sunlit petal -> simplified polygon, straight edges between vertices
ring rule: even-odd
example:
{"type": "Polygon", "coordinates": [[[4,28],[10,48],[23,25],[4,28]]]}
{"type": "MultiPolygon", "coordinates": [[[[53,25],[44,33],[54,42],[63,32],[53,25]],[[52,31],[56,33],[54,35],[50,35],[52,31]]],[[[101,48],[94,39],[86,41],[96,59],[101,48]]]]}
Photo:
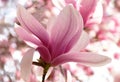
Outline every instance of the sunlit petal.
{"type": "Polygon", "coordinates": [[[20,67],[21,65],[21,76],[26,82],[28,80],[31,70],[32,62],[34,49],[30,49],[25,53],[24,54],[24,55],[22,59],[21,63],[20,67]]]}
{"type": "Polygon", "coordinates": [[[84,31],[83,31],[80,37],[80,38],[72,49],[72,50],[79,51],[83,49],[88,45],[89,41],[89,39],[90,39],[88,34],[84,31]]]}
{"type": "Polygon", "coordinates": [[[72,53],[67,53],[60,56],[56,58],[52,61],[52,65],[54,66],[62,64],[68,62],[78,62],[85,65],[92,66],[101,66],[105,64],[110,62],[111,60],[111,59],[105,56],[99,55],[95,53],[87,52],[70,52],[72,53]]]}
{"type": "Polygon", "coordinates": [[[21,27],[17,27],[19,28],[15,28],[15,30],[18,36],[25,41],[30,42],[36,45],[37,46],[39,46],[41,43],[41,41],[37,38],[25,30],[21,27]]]}

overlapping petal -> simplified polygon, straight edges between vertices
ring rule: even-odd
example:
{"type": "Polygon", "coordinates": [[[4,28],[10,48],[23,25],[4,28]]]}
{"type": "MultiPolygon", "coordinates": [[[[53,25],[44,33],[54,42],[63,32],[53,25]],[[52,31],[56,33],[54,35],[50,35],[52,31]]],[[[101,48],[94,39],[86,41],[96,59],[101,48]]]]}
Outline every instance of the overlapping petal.
{"type": "Polygon", "coordinates": [[[53,60],[52,63],[53,66],[59,65],[67,62],[78,62],[85,65],[92,66],[101,66],[111,61],[111,59],[105,56],[99,55],[95,53],[87,52],[71,52],[69,53],[63,54],[53,60]]]}
{"type": "Polygon", "coordinates": [[[30,49],[25,53],[24,54],[24,55],[22,59],[21,63],[20,67],[21,65],[21,76],[26,82],[28,80],[31,70],[32,62],[34,49],[30,49]]]}
{"type": "Polygon", "coordinates": [[[36,36],[46,45],[48,45],[49,41],[49,37],[48,34],[42,25],[30,14],[25,10],[22,6],[18,5],[18,10],[17,14],[18,18],[19,21],[22,26],[23,27],[28,31],[32,33],[36,36]]]}
{"type": "Polygon", "coordinates": [[[46,47],[42,45],[37,48],[37,49],[40,53],[41,57],[45,62],[49,63],[51,60],[51,55],[48,49],[47,47],[46,49],[46,47]]]}
{"type": "Polygon", "coordinates": [[[55,22],[55,24],[52,29],[51,32],[52,47],[53,51],[52,54],[58,55],[67,51],[71,49],[74,44],[76,43],[80,36],[83,28],[83,22],[82,18],[79,14],[72,6],[73,5],[69,5],[65,7],[58,16],[55,22]]]}
{"type": "Polygon", "coordinates": [[[18,36],[25,41],[30,42],[36,45],[37,46],[38,46],[42,44],[40,40],[33,35],[28,32],[21,27],[17,27],[19,28],[15,28],[15,30],[18,36]]]}
{"type": "Polygon", "coordinates": [[[88,45],[89,41],[89,35],[84,31],[83,31],[79,39],[75,45],[72,49],[72,50],[77,51],[79,51],[83,49],[88,45]]]}

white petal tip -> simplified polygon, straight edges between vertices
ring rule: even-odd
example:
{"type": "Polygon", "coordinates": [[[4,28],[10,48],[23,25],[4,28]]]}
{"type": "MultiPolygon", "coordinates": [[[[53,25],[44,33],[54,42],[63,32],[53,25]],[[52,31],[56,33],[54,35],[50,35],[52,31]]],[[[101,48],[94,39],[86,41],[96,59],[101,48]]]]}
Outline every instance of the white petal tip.
{"type": "Polygon", "coordinates": [[[104,58],[100,61],[99,61],[94,64],[94,63],[89,66],[97,67],[106,65],[110,63],[111,62],[111,58],[104,56],[103,55],[104,58]]]}

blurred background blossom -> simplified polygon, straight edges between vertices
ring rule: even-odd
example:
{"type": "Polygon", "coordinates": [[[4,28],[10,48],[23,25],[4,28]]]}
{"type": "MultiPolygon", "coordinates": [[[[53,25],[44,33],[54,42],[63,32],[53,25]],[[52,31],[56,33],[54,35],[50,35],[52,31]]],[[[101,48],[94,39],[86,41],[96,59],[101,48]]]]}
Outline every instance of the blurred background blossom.
{"type": "MultiPolygon", "coordinates": [[[[63,81],[70,82],[120,82],[120,0],[98,0],[101,5],[102,6],[98,6],[97,13],[102,13],[98,10],[102,9],[99,7],[102,7],[103,11],[102,10],[103,13],[102,18],[97,22],[91,23],[85,27],[84,28],[85,31],[89,34],[90,38],[90,42],[88,46],[86,47],[85,51],[89,51],[96,52],[109,57],[112,58],[112,62],[109,64],[105,66],[99,67],[90,67],[84,66],[78,63],[67,63],[57,67],[53,68],[52,67],[49,73],[48,73],[46,82],[65,82],[63,81]]],[[[21,4],[22,5],[41,23],[46,27],[47,23],[52,22],[47,20],[50,19],[54,19],[54,18],[61,10],[66,4],[72,4],[76,7],[77,11],[79,7],[79,2],[82,0],[0,0],[0,82],[24,82],[21,77],[20,70],[20,62],[24,52],[29,48],[22,40],[18,38],[14,30],[14,25],[15,23],[19,24],[16,17],[16,8],[17,4],[21,4]]],[[[32,74],[31,74],[28,82],[40,82],[42,78],[42,68],[33,65],[32,70],[32,74]]],[[[37,52],[33,53],[35,54],[34,61],[38,57],[38,53],[37,52]]],[[[100,14],[98,17],[101,16],[100,14]]]]}

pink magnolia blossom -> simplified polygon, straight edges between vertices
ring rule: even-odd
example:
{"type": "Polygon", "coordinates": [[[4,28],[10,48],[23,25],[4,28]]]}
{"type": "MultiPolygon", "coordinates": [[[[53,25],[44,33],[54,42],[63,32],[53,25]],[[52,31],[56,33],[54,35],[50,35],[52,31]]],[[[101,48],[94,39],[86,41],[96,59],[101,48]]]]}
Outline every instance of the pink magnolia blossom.
{"type": "Polygon", "coordinates": [[[31,49],[27,51],[23,57],[21,64],[22,76],[26,81],[28,76],[29,76],[30,70],[32,63],[33,53],[36,49],[40,54],[40,60],[42,60],[45,64],[49,64],[51,66],[55,66],[68,62],[78,62],[85,65],[94,66],[100,66],[110,62],[110,59],[108,57],[96,54],[97,53],[87,52],[80,52],[80,50],[84,49],[87,44],[88,44],[89,40],[89,38],[86,32],[83,31],[83,26],[84,28],[82,16],[70,5],[69,5],[65,7],[62,10],[55,20],[53,24],[48,25],[48,26],[46,29],[30,14],[21,6],[18,6],[18,11],[17,13],[18,19],[21,25],[21,27],[16,28],[16,33],[24,40],[28,42],[30,42],[36,45],[37,46],[35,49],[31,49]]]}
{"type": "Polygon", "coordinates": [[[85,27],[88,27],[92,25],[93,24],[97,24],[101,23],[103,15],[103,10],[102,3],[100,1],[96,0],[52,0],[53,3],[57,8],[62,9],[61,7],[62,7],[68,4],[72,4],[79,12],[81,15],[83,19],[83,21],[85,25],[85,27]]]}
{"type": "Polygon", "coordinates": [[[85,26],[88,26],[95,23],[100,23],[102,21],[103,11],[102,5],[100,1],[96,0],[82,0],[81,3],[79,10],[79,11],[81,14],[83,18],[85,26]]]}

